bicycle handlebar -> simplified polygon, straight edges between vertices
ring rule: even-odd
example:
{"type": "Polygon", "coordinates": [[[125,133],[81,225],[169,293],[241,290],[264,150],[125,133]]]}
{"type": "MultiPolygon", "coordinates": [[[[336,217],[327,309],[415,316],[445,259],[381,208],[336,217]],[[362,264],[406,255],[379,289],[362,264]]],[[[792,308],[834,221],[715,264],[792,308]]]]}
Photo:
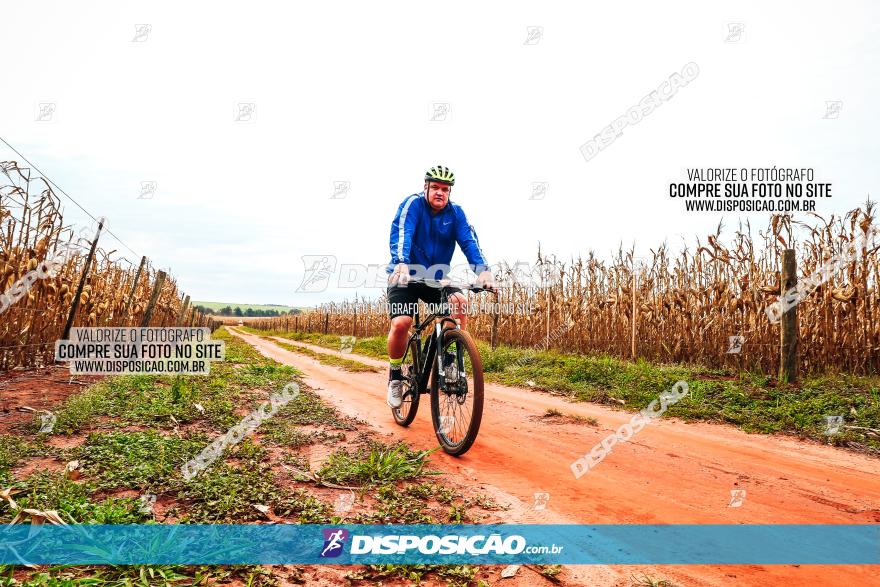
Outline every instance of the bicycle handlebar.
{"type": "Polygon", "coordinates": [[[476,292],[487,292],[498,293],[498,288],[491,289],[472,284],[458,284],[454,283],[442,284],[442,280],[437,280],[421,278],[409,278],[407,283],[425,284],[439,289],[453,287],[464,290],[476,292]]]}

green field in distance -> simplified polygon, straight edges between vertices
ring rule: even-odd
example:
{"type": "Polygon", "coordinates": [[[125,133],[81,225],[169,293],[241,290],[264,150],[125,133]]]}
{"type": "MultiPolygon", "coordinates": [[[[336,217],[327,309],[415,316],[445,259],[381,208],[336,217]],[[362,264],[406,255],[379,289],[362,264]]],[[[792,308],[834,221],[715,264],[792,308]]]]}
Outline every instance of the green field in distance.
{"type": "Polygon", "coordinates": [[[217,302],[194,301],[191,303],[195,306],[202,306],[211,310],[218,311],[227,306],[231,307],[233,310],[238,306],[244,313],[247,309],[258,310],[275,310],[279,312],[286,312],[295,308],[291,306],[268,304],[253,304],[239,303],[217,302]]]}

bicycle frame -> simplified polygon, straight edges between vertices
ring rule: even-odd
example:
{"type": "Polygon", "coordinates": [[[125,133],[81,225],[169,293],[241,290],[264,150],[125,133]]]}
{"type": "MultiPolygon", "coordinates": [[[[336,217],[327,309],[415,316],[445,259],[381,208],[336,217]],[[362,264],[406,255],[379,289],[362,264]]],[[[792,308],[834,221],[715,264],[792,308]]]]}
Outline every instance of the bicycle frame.
{"type": "MultiPolygon", "coordinates": [[[[415,330],[410,336],[407,343],[407,353],[410,344],[414,339],[419,352],[419,356],[423,358],[419,363],[419,376],[415,386],[420,394],[429,393],[428,386],[430,374],[430,368],[433,364],[444,335],[446,331],[459,328],[458,323],[447,314],[432,314],[420,323],[417,310],[414,319],[416,323],[415,330]],[[433,333],[428,338],[423,349],[422,347],[422,332],[429,324],[438,318],[441,320],[435,324],[433,333]]],[[[446,365],[440,365],[441,371],[446,365]]]]}

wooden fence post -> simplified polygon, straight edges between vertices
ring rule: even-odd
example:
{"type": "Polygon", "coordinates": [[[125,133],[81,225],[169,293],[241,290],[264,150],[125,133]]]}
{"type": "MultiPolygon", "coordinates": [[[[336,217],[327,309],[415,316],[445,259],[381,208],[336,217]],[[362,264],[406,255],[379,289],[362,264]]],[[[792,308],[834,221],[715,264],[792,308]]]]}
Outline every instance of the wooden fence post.
{"type": "Polygon", "coordinates": [[[546,295],[546,302],[547,300],[546,309],[547,313],[546,322],[546,333],[545,350],[550,350],[550,312],[552,301],[552,297],[551,292],[549,284],[546,295]]]}
{"type": "Polygon", "coordinates": [[[141,323],[141,327],[147,327],[151,318],[154,307],[158,299],[166,277],[166,272],[159,270],[157,277],[145,314],[141,323]]]}
{"type": "Polygon", "coordinates": [[[103,219],[99,221],[98,229],[90,249],[76,293],[73,299],[73,303],[67,320],[63,334],[62,339],[68,340],[71,328],[80,303],[80,299],[94,255],[96,247],[103,225],[103,219]]]}
{"type": "Polygon", "coordinates": [[[186,296],[179,312],[175,325],[181,325],[184,316],[190,300],[190,296],[186,294],[186,296]]]}
{"type": "Polygon", "coordinates": [[[138,281],[147,260],[146,256],[142,256],[140,264],[135,276],[129,296],[122,313],[123,319],[127,318],[127,314],[133,299],[136,289],[138,281]]]}
{"type": "Polygon", "coordinates": [[[636,291],[637,280],[635,270],[635,265],[633,265],[632,284],[632,309],[631,332],[631,349],[632,359],[635,360],[637,355],[637,314],[636,291]]]}
{"type": "Polygon", "coordinates": [[[498,324],[500,313],[497,302],[496,304],[493,304],[493,317],[491,331],[491,337],[490,341],[492,350],[495,350],[497,348],[498,338],[498,324]]]}
{"type": "MultiPolygon", "coordinates": [[[[797,381],[798,373],[798,326],[797,305],[795,305],[782,314],[780,333],[780,381],[786,383],[793,383],[797,381]]],[[[795,249],[786,249],[783,254],[783,262],[780,295],[784,298],[785,293],[790,289],[796,287],[797,281],[795,249]]]]}

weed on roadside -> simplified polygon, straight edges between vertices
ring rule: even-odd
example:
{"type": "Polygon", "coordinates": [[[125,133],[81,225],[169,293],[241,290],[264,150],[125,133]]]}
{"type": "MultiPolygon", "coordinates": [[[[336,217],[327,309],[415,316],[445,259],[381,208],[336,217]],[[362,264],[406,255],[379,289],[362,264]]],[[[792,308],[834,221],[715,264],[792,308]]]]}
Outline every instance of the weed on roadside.
{"type": "Polygon", "coordinates": [[[566,414],[555,408],[548,408],[545,413],[540,416],[533,416],[532,420],[561,424],[567,423],[584,424],[591,426],[598,426],[598,420],[593,417],[587,417],[575,414],[566,414]]]}
{"type": "Polygon", "coordinates": [[[156,492],[170,488],[176,480],[181,480],[180,468],[190,459],[201,451],[208,441],[205,435],[197,434],[183,438],[163,435],[153,430],[130,432],[91,433],[76,453],[85,474],[94,479],[100,489],[125,488],[156,492]]]}
{"type": "Polygon", "coordinates": [[[417,585],[423,580],[432,575],[446,581],[447,587],[467,587],[471,585],[480,567],[469,565],[389,565],[367,565],[362,569],[348,573],[345,577],[352,581],[372,581],[381,584],[384,580],[395,579],[405,580],[417,585]]]}
{"type": "Polygon", "coordinates": [[[270,587],[276,584],[268,569],[255,565],[234,565],[226,566],[210,565],[194,566],[172,565],[119,565],[97,566],[54,566],[42,571],[35,573],[23,581],[10,580],[12,566],[0,564],[0,587],[114,587],[194,587],[234,581],[250,587],[270,587]]]}
{"type": "MultiPolygon", "coordinates": [[[[359,420],[342,416],[338,411],[322,402],[318,395],[307,389],[302,389],[295,399],[289,402],[278,411],[275,418],[288,424],[307,425],[322,425],[341,430],[355,430],[359,420]]],[[[276,423],[269,426],[281,426],[276,423]]]]}
{"type": "Polygon", "coordinates": [[[664,579],[658,580],[646,574],[642,574],[642,576],[638,577],[634,575],[630,576],[631,582],[631,587],[678,587],[677,585],[664,579]]]}
{"type": "Polygon", "coordinates": [[[333,453],[318,473],[322,479],[341,485],[379,485],[406,479],[414,479],[424,474],[424,469],[428,456],[438,449],[415,451],[402,442],[390,446],[377,443],[368,448],[361,448],[354,452],[344,449],[333,453]]]}
{"type": "MultiPolygon", "coordinates": [[[[50,472],[40,471],[12,486],[20,491],[13,496],[20,509],[53,510],[58,511],[64,521],[85,524],[138,524],[149,520],[150,516],[141,512],[139,500],[131,498],[108,498],[98,502],[91,501],[96,489],[91,483],[78,483],[68,479],[62,472],[50,472]]],[[[9,522],[16,514],[4,500],[0,505],[0,522],[9,522]]]]}
{"type": "Polygon", "coordinates": [[[311,349],[295,345],[285,343],[263,337],[267,339],[274,344],[288,351],[297,353],[311,358],[316,360],[322,364],[338,367],[344,371],[355,372],[379,372],[379,368],[359,361],[348,359],[327,353],[317,352],[311,349]]]}

